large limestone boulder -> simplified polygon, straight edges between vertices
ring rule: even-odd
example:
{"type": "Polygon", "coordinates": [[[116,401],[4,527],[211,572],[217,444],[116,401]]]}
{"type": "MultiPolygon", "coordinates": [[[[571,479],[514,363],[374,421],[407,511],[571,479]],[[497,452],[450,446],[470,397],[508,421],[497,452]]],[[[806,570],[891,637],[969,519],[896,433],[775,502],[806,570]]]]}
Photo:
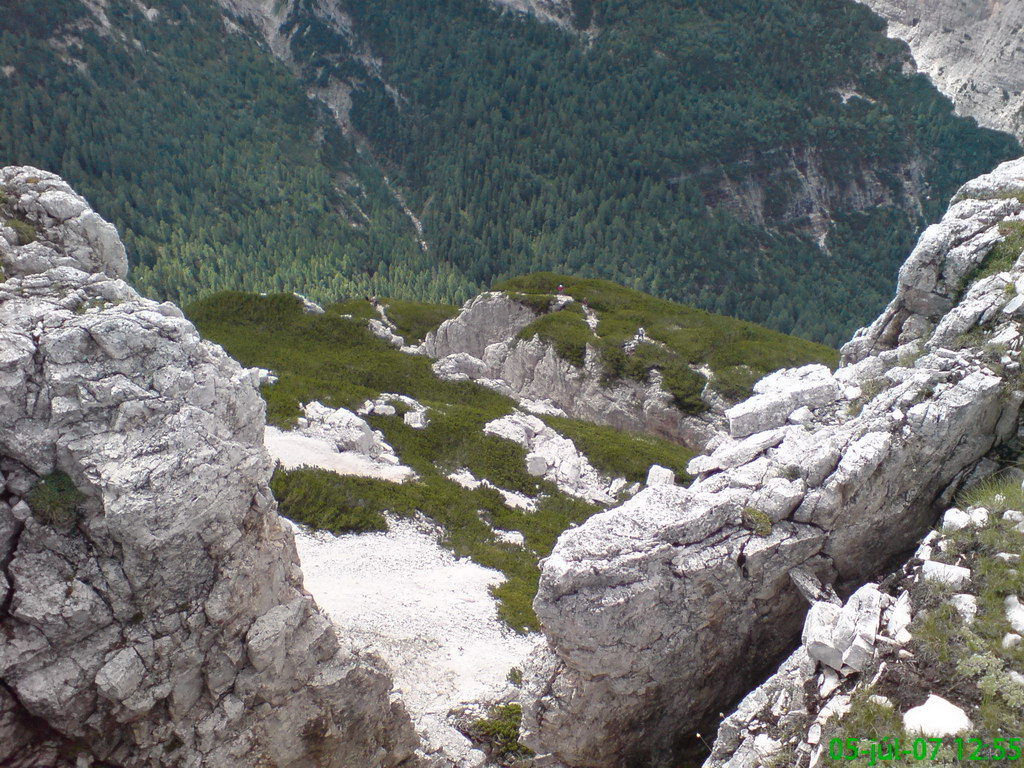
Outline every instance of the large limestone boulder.
{"type": "Polygon", "coordinates": [[[213,344],[204,341],[176,307],[143,299],[123,280],[128,264],[116,232],[58,177],[29,167],[0,170],[0,185],[9,213],[35,227],[37,240],[26,246],[11,228],[0,229],[0,262],[7,280],[0,283],[0,564],[3,572],[0,611],[0,764],[24,766],[64,766],[99,763],[129,766],[395,766],[409,758],[418,744],[402,705],[392,700],[391,679],[379,659],[344,648],[333,627],[304,590],[291,530],[278,516],[269,487],[271,465],[262,445],[264,406],[257,392],[258,372],[244,369],[213,344]],[[69,477],[81,499],[65,508],[32,493],[42,478],[59,486],[57,470],[69,477]]]}
{"type": "MultiPolygon", "coordinates": [[[[948,505],[944,495],[990,451],[1016,433],[1020,408],[1019,363],[992,339],[1019,338],[1018,319],[1003,310],[1013,301],[1024,263],[967,285],[965,279],[1007,233],[1000,223],[1024,220],[1024,162],[1017,160],[966,186],[941,223],[929,228],[902,269],[896,297],[872,327],[862,330],[844,349],[844,362],[835,374],[816,368],[777,373],[762,381],[752,399],[729,412],[734,434],[689,466],[699,477],[689,488],[652,485],[627,502],[563,534],[544,566],[535,605],[546,641],[527,674],[526,741],[535,750],[569,766],[675,765],[682,736],[743,692],[787,652],[801,632],[806,607],[788,573],[797,567],[848,593],[876,575],[895,553],[908,549],[948,505]]],[[[863,593],[848,613],[834,616],[842,628],[813,639],[820,659],[843,670],[863,666],[868,634],[879,616],[870,593],[863,593]]]]}
{"type": "Polygon", "coordinates": [[[462,352],[475,358],[482,358],[487,347],[491,344],[508,340],[536,319],[537,314],[524,305],[499,292],[488,292],[479,295],[466,303],[459,315],[442,323],[438,329],[429,333],[421,346],[423,352],[433,358],[442,358],[462,352]]]}
{"type": "Polygon", "coordinates": [[[526,468],[531,475],[549,480],[566,493],[595,503],[609,505],[615,501],[615,490],[627,485],[624,479],[606,477],[596,470],[587,457],[578,450],[573,442],[556,431],[535,415],[528,414],[518,411],[485,424],[483,431],[487,434],[513,441],[527,449],[526,468]]]}

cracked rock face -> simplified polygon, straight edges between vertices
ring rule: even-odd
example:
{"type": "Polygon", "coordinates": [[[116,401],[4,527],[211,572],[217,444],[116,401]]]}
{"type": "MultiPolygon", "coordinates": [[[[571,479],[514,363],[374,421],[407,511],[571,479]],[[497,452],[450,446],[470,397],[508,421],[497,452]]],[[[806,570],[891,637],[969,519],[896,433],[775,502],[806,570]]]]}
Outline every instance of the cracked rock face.
{"type": "Polygon", "coordinates": [[[304,590],[291,531],[280,519],[269,489],[270,462],[261,445],[265,410],[256,388],[258,372],[243,369],[218,347],[203,340],[175,306],[142,299],[123,279],[128,267],[117,233],[59,178],[34,168],[0,169],[0,187],[17,217],[36,228],[37,241],[23,246],[11,228],[0,229],[0,262],[7,280],[0,283],[0,567],[0,764],[19,766],[66,766],[69,753],[122,766],[394,766],[411,756],[417,743],[403,708],[392,700],[391,679],[378,659],[342,648],[333,627],[304,590]],[[60,521],[49,515],[31,488],[57,470],[68,475],[83,497],[75,512],[60,521]]]}
{"type": "Polygon", "coordinates": [[[570,766],[674,765],[682,737],[743,692],[794,645],[807,609],[788,572],[798,566],[847,594],[881,570],[897,554],[911,547],[936,516],[941,497],[995,446],[1016,433],[1020,406],[1019,365],[1001,352],[1021,339],[1014,299],[1024,263],[965,286],[966,278],[1006,234],[999,224],[1024,219],[1024,183],[1024,160],[1006,164],[964,187],[942,222],[928,229],[902,269],[896,298],[872,327],[862,330],[844,349],[844,362],[834,375],[812,366],[767,377],[751,399],[730,411],[732,436],[689,467],[699,475],[688,489],[659,485],[563,534],[544,566],[535,606],[548,644],[532,659],[524,717],[529,746],[570,766]]]}
{"type": "Polygon", "coordinates": [[[536,336],[530,340],[515,337],[538,317],[531,309],[499,292],[483,293],[469,301],[457,316],[444,322],[437,330],[428,334],[419,351],[437,360],[432,368],[444,380],[472,380],[516,399],[524,404],[538,402],[551,407],[561,414],[621,429],[656,434],[700,450],[719,435],[721,416],[712,412],[689,417],[674,406],[672,395],[662,388],[658,373],[647,384],[629,380],[617,380],[611,387],[603,384],[603,369],[597,352],[588,346],[582,369],[561,358],[552,345],[536,336]]]}
{"type": "Polygon", "coordinates": [[[920,68],[956,105],[958,113],[975,117],[981,125],[1024,137],[1024,71],[1020,63],[1024,55],[1024,40],[1020,33],[1024,20],[1024,6],[1017,2],[999,2],[988,0],[859,0],[888,21],[888,34],[908,43],[920,68]]]}

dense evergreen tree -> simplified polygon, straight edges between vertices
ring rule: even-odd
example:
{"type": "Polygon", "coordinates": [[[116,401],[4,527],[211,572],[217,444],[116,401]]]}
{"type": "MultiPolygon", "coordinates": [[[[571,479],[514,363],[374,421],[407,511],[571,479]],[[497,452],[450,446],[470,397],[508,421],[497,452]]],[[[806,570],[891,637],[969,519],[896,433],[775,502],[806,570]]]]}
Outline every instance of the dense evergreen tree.
{"type": "Polygon", "coordinates": [[[598,27],[596,38],[495,8],[485,0],[337,0],[354,20],[353,35],[341,34],[317,17],[314,0],[298,0],[285,26],[304,85],[255,42],[256,33],[227,25],[212,0],[152,0],[160,18],[150,22],[130,0],[109,1],[110,31],[97,31],[83,5],[65,0],[26,0],[0,18],[0,162],[35,164],[61,173],[120,227],[132,256],[135,282],[149,294],[183,301],[221,289],[298,290],[322,300],[367,293],[455,303],[499,279],[540,270],[599,277],[836,345],[875,314],[891,293],[894,275],[924,221],[937,216],[958,184],[1021,152],[1016,142],[958,117],[923,76],[905,76],[906,49],[885,37],[882,22],[853,0],[574,0],[576,28],[598,27]],[[351,87],[360,150],[303,91],[334,80],[351,87]],[[831,229],[811,227],[803,177],[817,175],[814,182],[836,201],[831,229]],[[381,169],[424,222],[430,249],[422,250],[381,169]],[[366,65],[368,49],[383,62],[380,69],[366,65]]]}
{"type": "Polygon", "coordinates": [[[155,3],[161,17],[150,23],[131,2],[112,0],[108,13],[113,29],[104,34],[89,26],[64,28],[65,53],[45,40],[61,22],[81,21],[85,6],[56,0],[26,0],[13,15],[0,15],[0,65],[14,68],[0,83],[0,162],[33,165],[60,173],[120,230],[132,257],[132,281],[148,294],[181,302],[230,287],[254,291],[299,290],[323,301],[337,295],[375,293],[452,301],[467,298],[476,286],[416,245],[412,226],[385,187],[380,170],[359,155],[326,114],[307,98],[292,75],[246,35],[225,30],[222,14],[207,2],[180,0],[155,3]]]}

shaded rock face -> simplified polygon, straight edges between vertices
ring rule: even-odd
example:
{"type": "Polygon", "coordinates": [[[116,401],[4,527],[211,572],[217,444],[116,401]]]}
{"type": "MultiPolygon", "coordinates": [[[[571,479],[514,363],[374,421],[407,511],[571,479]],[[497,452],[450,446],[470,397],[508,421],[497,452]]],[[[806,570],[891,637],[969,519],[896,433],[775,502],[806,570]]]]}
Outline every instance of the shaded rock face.
{"type": "Polygon", "coordinates": [[[0,378],[0,726],[0,764],[22,766],[72,766],[75,756],[125,766],[394,766],[411,756],[417,742],[403,708],[391,700],[391,680],[379,660],[341,648],[333,627],[304,591],[291,530],[279,519],[269,488],[271,465],[261,443],[265,409],[256,389],[257,372],[243,369],[218,347],[203,340],[175,306],[144,300],[122,280],[128,266],[117,233],[58,177],[29,167],[0,170],[0,187],[16,217],[36,228],[37,242],[21,246],[13,228],[0,228],[0,378]],[[83,497],[76,511],[62,519],[31,489],[57,470],[68,475],[83,497]]]}
{"type": "Polygon", "coordinates": [[[603,370],[598,353],[588,346],[583,368],[577,367],[560,357],[552,345],[539,339],[516,339],[517,335],[538,317],[531,309],[498,292],[483,293],[467,302],[458,316],[446,321],[425,339],[419,350],[437,360],[433,369],[439,377],[449,380],[472,380],[522,401],[547,402],[568,416],[622,429],[655,434],[701,450],[717,435],[722,420],[720,414],[712,411],[697,417],[685,414],[674,406],[672,395],[663,389],[657,372],[645,383],[619,379],[610,387],[602,383],[603,370]]]}
{"type": "Polygon", "coordinates": [[[544,564],[535,606],[548,644],[532,659],[524,718],[528,745],[571,766],[673,765],[681,737],[743,692],[797,641],[806,607],[788,573],[797,566],[846,594],[883,569],[896,555],[910,547],[934,519],[937,502],[990,450],[1016,433],[1020,406],[1019,365],[1000,351],[1021,342],[1015,282],[1024,276],[1024,264],[965,286],[967,276],[1006,234],[1000,223],[1024,220],[1024,202],[1011,194],[1024,193],[1024,161],[1015,161],[965,186],[941,223],[928,228],[901,272],[897,295],[883,315],[844,347],[844,362],[834,375],[812,366],[766,377],[747,406],[729,411],[732,436],[689,466],[698,476],[691,487],[651,486],[617,509],[596,516],[564,534],[544,564]]]}
{"type": "Polygon", "coordinates": [[[1024,40],[1020,33],[1024,23],[1024,6],[1017,2],[1000,2],[996,0],[860,0],[889,22],[888,34],[908,42],[921,71],[927,74],[937,87],[955,103],[958,113],[974,117],[981,125],[1015,134],[1024,140],[1024,40]]]}
{"type": "Polygon", "coordinates": [[[760,227],[791,229],[807,233],[822,247],[834,227],[834,211],[870,210],[877,206],[898,208],[919,219],[923,214],[920,201],[927,187],[927,169],[920,160],[907,161],[883,170],[864,165],[854,173],[837,175],[829,171],[830,161],[817,150],[799,147],[746,156],[730,167],[709,164],[694,174],[678,176],[679,181],[692,177],[705,191],[705,199],[711,208],[727,210],[749,223],[760,227]],[[789,190],[787,194],[779,195],[779,189],[789,190]]]}

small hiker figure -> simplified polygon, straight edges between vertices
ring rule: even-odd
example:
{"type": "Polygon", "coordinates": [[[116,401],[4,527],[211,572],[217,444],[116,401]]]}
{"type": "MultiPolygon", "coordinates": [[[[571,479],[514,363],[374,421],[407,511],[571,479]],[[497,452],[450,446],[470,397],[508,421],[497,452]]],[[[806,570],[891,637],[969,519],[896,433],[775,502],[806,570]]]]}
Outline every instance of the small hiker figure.
{"type": "Polygon", "coordinates": [[[637,338],[636,336],[638,342],[643,343],[647,341],[646,332],[643,326],[638,328],[637,334],[637,338]]]}
{"type": "Polygon", "coordinates": [[[564,293],[564,285],[560,283],[558,286],[557,291],[560,296],[564,293]]]}
{"type": "Polygon", "coordinates": [[[372,306],[377,307],[378,305],[378,297],[375,295],[370,298],[370,302],[372,306]]]}
{"type": "Polygon", "coordinates": [[[589,303],[587,299],[588,298],[583,298],[581,302],[584,309],[589,309],[589,303]]]}

